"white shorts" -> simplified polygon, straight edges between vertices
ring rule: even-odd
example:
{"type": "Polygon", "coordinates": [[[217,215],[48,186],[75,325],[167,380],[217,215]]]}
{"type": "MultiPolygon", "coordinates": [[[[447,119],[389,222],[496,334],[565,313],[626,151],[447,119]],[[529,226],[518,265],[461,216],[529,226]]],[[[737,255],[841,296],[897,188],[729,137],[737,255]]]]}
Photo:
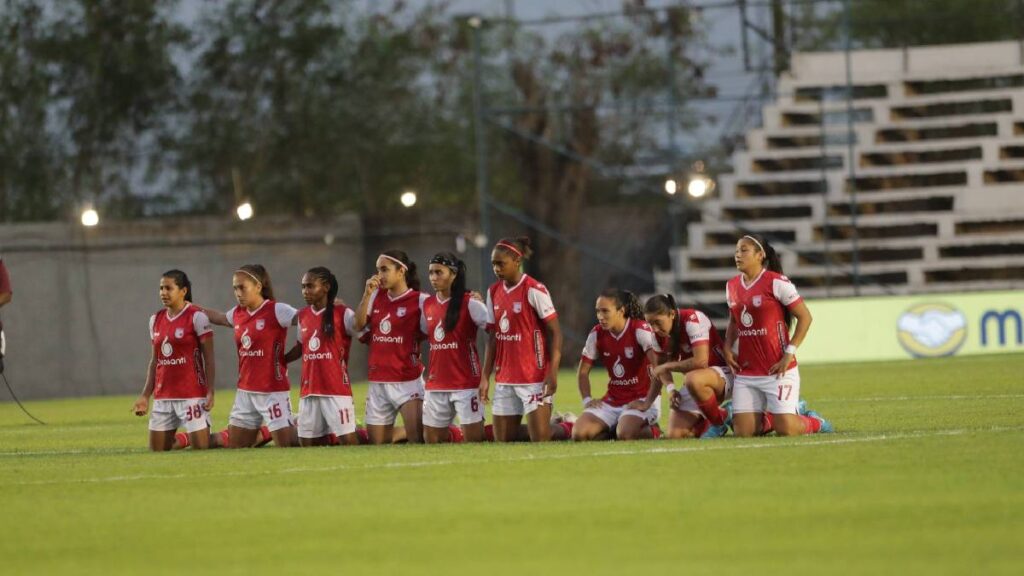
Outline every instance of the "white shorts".
{"type": "Polygon", "coordinates": [[[774,414],[796,414],[800,395],[800,376],[797,368],[790,370],[781,378],[774,376],[736,376],[735,381],[732,404],[734,413],[759,413],[768,412],[774,414]]]}
{"type": "Polygon", "coordinates": [[[365,424],[370,425],[393,425],[402,406],[411,400],[424,398],[424,382],[421,377],[415,380],[399,383],[370,383],[365,406],[365,424]]]}
{"type": "Polygon", "coordinates": [[[544,383],[515,385],[507,384],[496,384],[492,407],[492,416],[519,416],[531,413],[543,405],[550,405],[552,401],[551,397],[543,397],[544,383]]]}
{"type": "Polygon", "coordinates": [[[593,408],[587,408],[582,412],[585,414],[589,413],[595,416],[605,423],[610,430],[614,430],[619,419],[624,416],[634,416],[642,419],[649,425],[657,424],[660,418],[660,396],[654,403],[650,409],[646,411],[641,411],[633,409],[629,409],[624,406],[613,406],[602,401],[599,407],[593,408]]]}
{"type": "Polygon", "coordinates": [[[174,431],[183,426],[188,433],[193,433],[211,427],[210,413],[203,408],[207,399],[203,398],[154,400],[149,422],[149,431],[174,431]]]}
{"type": "Polygon", "coordinates": [[[352,396],[321,396],[312,395],[300,398],[300,403],[298,421],[298,435],[302,438],[320,438],[332,433],[338,436],[342,436],[355,433],[356,429],[354,404],[352,396]]]}
{"type": "MultiPolygon", "coordinates": [[[[724,395],[722,402],[731,399],[733,396],[735,377],[728,367],[723,367],[713,366],[709,368],[713,370],[725,381],[724,395]]],[[[680,406],[677,411],[690,413],[697,415],[703,414],[687,388],[684,386],[677,390],[682,398],[680,406]]]]}
{"type": "Polygon", "coordinates": [[[234,402],[230,414],[229,422],[231,426],[252,430],[258,430],[263,423],[273,432],[293,425],[289,392],[256,393],[243,390],[237,390],[234,402]]]}
{"type": "Polygon", "coordinates": [[[456,391],[427,391],[423,409],[423,424],[435,428],[446,428],[453,423],[457,414],[461,426],[481,422],[484,418],[484,411],[480,401],[478,389],[469,389],[456,391]]]}

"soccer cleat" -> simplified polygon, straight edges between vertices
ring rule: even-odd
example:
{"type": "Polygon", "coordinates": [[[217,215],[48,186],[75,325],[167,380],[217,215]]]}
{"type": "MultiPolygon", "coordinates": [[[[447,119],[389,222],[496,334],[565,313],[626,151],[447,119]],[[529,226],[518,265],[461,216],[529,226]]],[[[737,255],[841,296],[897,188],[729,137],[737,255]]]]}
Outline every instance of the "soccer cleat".
{"type": "Polygon", "coordinates": [[[727,401],[721,405],[726,410],[727,414],[725,421],[721,426],[710,425],[704,433],[700,437],[700,439],[710,439],[723,437],[728,433],[732,426],[733,413],[731,401],[727,401]]]}
{"type": "Polygon", "coordinates": [[[820,425],[819,433],[833,433],[834,429],[831,423],[815,411],[810,410],[804,415],[818,421],[820,425]]]}
{"type": "Polygon", "coordinates": [[[807,404],[806,400],[801,399],[798,403],[797,409],[799,415],[807,415],[810,411],[807,404]]]}

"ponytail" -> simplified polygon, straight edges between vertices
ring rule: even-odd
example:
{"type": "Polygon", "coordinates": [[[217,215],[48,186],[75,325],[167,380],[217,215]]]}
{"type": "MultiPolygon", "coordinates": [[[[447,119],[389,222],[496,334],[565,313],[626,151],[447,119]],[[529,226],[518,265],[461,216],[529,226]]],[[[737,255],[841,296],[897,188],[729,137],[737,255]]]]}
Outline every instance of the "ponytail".
{"type": "Polygon", "coordinates": [[[513,259],[526,260],[530,259],[534,253],[532,246],[532,241],[527,235],[514,238],[503,238],[496,243],[495,248],[503,251],[509,254],[513,259]]]}
{"type": "MultiPolygon", "coordinates": [[[[742,238],[750,241],[754,244],[755,249],[764,253],[763,267],[780,275],[784,275],[783,269],[780,256],[775,249],[766,238],[760,235],[750,234],[742,238]]],[[[784,318],[787,328],[792,328],[793,315],[787,308],[783,307],[784,314],[784,318]]]]}
{"type": "Polygon", "coordinates": [[[241,273],[248,276],[255,281],[261,284],[261,296],[265,299],[270,300],[274,300],[274,294],[270,276],[265,267],[259,264],[246,264],[238,268],[237,272],[241,273]]]}
{"type": "Polygon", "coordinates": [[[600,296],[606,298],[614,300],[617,307],[624,309],[624,314],[627,319],[643,319],[643,312],[638,299],[635,294],[627,290],[621,290],[614,288],[608,288],[601,293],[600,296]]]}
{"type": "Polygon", "coordinates": [[[334,319],[334,302],[337,297],[338,289],[338,281],[331,271],[325,267],[319,266],[308,270],[307,274],[315,278],[328,285],[327,301],[322,318],[321,329],[323,335],[329,337],[333,335],[335,330],[334,319]]]}
{"type": "Polygon", "coordinates": [[[419,291],[421,287],[417,272],[416,262],[412,262],[406,253],[400,250],[386,250],[380,254],[391,260],[399,262],[404,267],[406,284],[410,288],[414,290],[419,291]]]}
{"type": "Polygon", "coordinates": [[[450,299],[444,321],[444,327],[447,332],[452,332],[456,327],[459,321],[463,302],[466,292],[466,282],[467,270],[464,262],[452,253],[448,252],[442,252],[437,254],[431,259],[430,263],[443,265],[451,270],[455,275],[450,291],[450,299]]]}
{"type": "Polygon", "coordinates": [[[186,273],[177,269],[172,269],[162,274],[162,277],[172,280],[179,289],[186,289],[185,300],[188,302],[193,302],[192,285],[186,273]]]}
{"type": "Polygon", "coordinates": [[[670,353],[674,356],[679,349],[679,345],[682,338],[682,321],[679,314],[679,308],[673,296],[669,293],[654,295],[646,301],[644,308],[644,314],[665,315],[675,314],[670,331],[671,344],[670,353]]]}

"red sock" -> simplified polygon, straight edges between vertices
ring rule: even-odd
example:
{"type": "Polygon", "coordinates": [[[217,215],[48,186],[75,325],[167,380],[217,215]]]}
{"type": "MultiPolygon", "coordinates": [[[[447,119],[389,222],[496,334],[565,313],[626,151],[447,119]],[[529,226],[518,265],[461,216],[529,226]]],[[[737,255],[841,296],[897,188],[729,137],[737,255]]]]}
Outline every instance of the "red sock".
{"type": "Polygon", "coordinates": [[[464,436],[460,426],[451,425],[448,427],[450,438],[450,443],[464,443],[464,436]]]}
{"type": "Polygon", "coordinates": [[[326,434],[327,445],[332,446],[336,446],[340,445],[340,441],[337,435],[332,433],[326,434]]]}
{"type": "Polygon", "coordinates": [[[485,436],[486,440],[490,442],[494,442],[494,433],[492,424],[486,424],[485,427],[485,436]]]}
{"type": "Polygon", "coordinates": [[[185,433],[180,432],[175,434],[175,439],[177,443],[180,448],[186,448],[190,446],[190,439],[189,435],[185,433]]]}
{"type": "Polygon", "coordinates": [[[710,425],[710,423],[706,417],[693,427],[694,438],[699,438],[706,432],[710,425]]]}
{"type": "Polygon", "coordinates": [[[368,444],[369,440],[368,433],[365,427],[357,427],[356,432],[361,444],[368,444]]]}
{"type": "Polygon", "coordinates": [[[650,427],[652,432],[653,439],[658,439],[661,437],[662,433],[660,426],[656,425],[650,427]]]}
{"type": "Polygon", "coordinates": [[[565,432],[567,439],[571,439],[574,423],[572,422],[563,421],[558,423],[559,426],[562,427],[565,432]]]}
{"type": "Polygon", "coordinates": [[[766,412],[763,413],[762,426],[762,434],[768,434],[774,431],[773,418],[771,413],[766,412]]]}
{"type": "Polygon", "coordinates": [[[268,442],[272,439],[272,435],[267,426],[261,426],[259,430],[260,435],[264,443],[268,442]]]}
{"type": "Polygon", "coordinates": [[[699,408],[709,422],[716,426],[720,426],[724,424],[728,413],[720,407],[717,399],[713,394],[709,399],[698,403],[699,408]]]}
{"type": "Polygon", "coordinates": [[[220,443],[221,447],[228,447],[230,438],[229,431],[226,429],[218,433],[220,439],[220,443]]]}
{"type": "Polygon", "coordinates": [[[799,416],[804,421],[805,425],[805,434],[817,433],[820,431],[821,423],[820,421],[816,419],[809,416],[799,416]]]}

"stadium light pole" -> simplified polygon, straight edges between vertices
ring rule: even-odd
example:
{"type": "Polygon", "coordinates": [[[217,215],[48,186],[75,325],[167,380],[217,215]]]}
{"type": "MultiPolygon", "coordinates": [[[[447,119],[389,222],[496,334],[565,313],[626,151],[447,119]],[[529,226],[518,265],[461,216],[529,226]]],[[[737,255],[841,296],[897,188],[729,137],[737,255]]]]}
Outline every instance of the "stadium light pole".
{"type": "Polygon", "coordinates": [[[491,268],[490,257],[487,247],[492,240],[491,236],[489,212],[489,180],[487,159],[488,155],[485,130],[486,111],[483,99],[482,64],[481,29],[483,22],[479,15],[470,15],[465,18],[465,23],[470,27],[473,56],[474,81],[473,104],[475,123],[476,166],[479,221],[480,230],[475,243],[480,251],[480,288],[481,292],[488,288],[491,268]]]}

